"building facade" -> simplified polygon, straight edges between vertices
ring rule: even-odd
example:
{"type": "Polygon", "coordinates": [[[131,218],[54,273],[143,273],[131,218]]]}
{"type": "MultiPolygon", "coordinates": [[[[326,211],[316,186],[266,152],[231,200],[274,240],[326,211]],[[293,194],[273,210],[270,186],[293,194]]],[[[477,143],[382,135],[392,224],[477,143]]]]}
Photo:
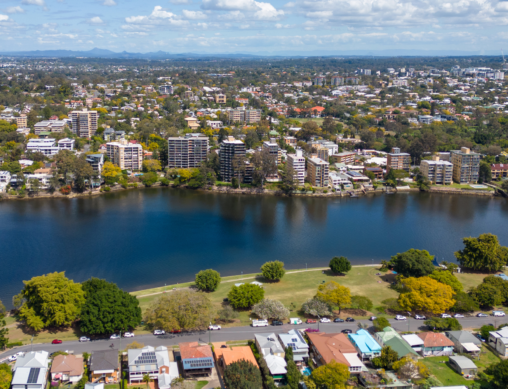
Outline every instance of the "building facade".
{"type": "Polygon", "coordinates": [[[246,154],[246,146],[242,141],[234,139],[233,137],[229,137],[228,140],[225,140],[221,143],[219,155],[221,176],[224,182],[231,182],[235,175],[235,171],[240,167],[235,166],[240,163],[244,163],[245,158],[246,154]]]}
{"type": "Polygon", "coordinates": [[[238,122],[243,123],[255,123],[261,121],[261,110],[253,110],[255,109],[245,110],[236,109],[228,111],[228,115],[229,121],[233,123],[238,122]]]}
{"type": "Polygon", "coordinates": [[[96,111],[88,111],[86,108],[81,111],[73,111],[69,114],[72,121],[72,131],[80,137],[86,138],[90,138],[95,135],[98,127],[98,123],[99,113],[96,111]]]}
{"type": "Polygon", "coordinates": [[[453,180],[453,164],[447,161],[440,161],[438,156],[434,156],[432,160],[424,160],[421,162],[420,169],[423,175],[430,181],[435,184],[443,185],[447,185],[452,184],[453,180]]]}
{"type": "Polygon", "coordinates": [[[479,176],[480,159],[480,155],[476,153],[470,151],[470,149],[466,147],[462,147],[461,150],[457,150],[451,151],[451,161],[453,165],[453,180],[460,184],[477,183],[479,176]]]}
{"type": "Polygon", "coordinates": [[[107,148],[107,155],[111,161],[113,163],[120,167],[123,170],[127,169],[135,171],[138,171],[142,169],[143,155],[143,150],[141,144],[132,144],[123,139],[118,142],[111,142],[106,144],[107,148]]]}
{"type": "Polygon", "coordinates": [[[309,158],[307,161],[307,177],[309,181],[313,186],[320,187],[328,187],[329,181],[329,163],[322,160],[318,158],[309,158]]]}
{"type": "Polygon", "coordinates": [[[391,169],[410,171],[411,162],[410,159],[410,154],[406,153],[401,153],[399,148],[393,148],[391,153],[387,154],[387,173],[391,169]]]}
{"type": "Polygon", "coordinates": [[[303,152],[301,149],[297,149],[295,154],[287,154],[287,163],[288,167],[292,168],[294,172],[294,181],[298,183],[298,186],[304,186],[305,176],[305,159],[303,156],[303,152]]]}
{"type": "Polygon", "coordinates": [[[206,161],[207,155],[208,154],[209,140],[207,136],[201,136],[201,134],[186,134],[186,137],[172,137],[168,138],[168,164],[169,168],[195,168],[200,166],[201,162],[206,161]]]}
{"type": "Polygon", "coordinates": [[[268,150],[271,156],[273,156],[275,160],[277,165],[281,164],[281,158],[282,154],[280,149],[278,145],[275,141],[265,141],[262,146],[264,150],[268,150]]]}

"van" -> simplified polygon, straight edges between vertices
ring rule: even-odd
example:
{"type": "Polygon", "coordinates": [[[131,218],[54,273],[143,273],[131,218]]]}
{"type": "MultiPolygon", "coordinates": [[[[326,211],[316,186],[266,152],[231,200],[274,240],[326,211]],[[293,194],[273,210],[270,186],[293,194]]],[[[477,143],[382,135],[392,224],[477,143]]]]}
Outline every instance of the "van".
{"type": "Polygon", "coordinates": [[[492,314],[492,316],[500,317],[504,317],[505,316],[505,312],[501,311],[493,311],[492,314]]]}
{"type": "Polygon", "coordinates": [[[266,320],[254,320],[252,323],[252,327],[263,327],[268,326],[268,321],[266,320]]]}
{"type": "Polygon", "coordinates": [[[297,325],[302,324],[302,321],[298,318],[290,318],[289,323],[295,325],[297,325]]]}

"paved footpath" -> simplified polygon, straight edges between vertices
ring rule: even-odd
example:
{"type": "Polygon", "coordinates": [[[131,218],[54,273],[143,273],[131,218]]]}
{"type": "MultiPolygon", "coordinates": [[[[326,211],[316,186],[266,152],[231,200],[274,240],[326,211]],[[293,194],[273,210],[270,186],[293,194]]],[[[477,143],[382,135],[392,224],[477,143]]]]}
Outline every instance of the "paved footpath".
{"type": "MultiPolygon", "coordinates": [[[[20,351],[43,350],[51,353],[59,350],[72,351],[77,354],[85,352],[90,353],[95,350],[104,350],[109,348],[112,343],[116,349],[125,349],[126,346],[134,341],[156,347],[161,345],[166,346],[172,346],[182,342],[197,341],[206,343],[215,342],[253,339],[255,333],[282,333],[295,328],[318,328],[318,324],[308,324],[296,325],[284,324],[283,326],[253,327],[246,326],[225,328],[219,331],[200,331],[177,334],[169,334],[162,336],[156,336],[149,334],[137,336],[133,338],[112,340],[105,338],[81,343],[77,341],[67,341],[57,345],[47,343],[24,346],[15,348],[0,354],[0,362],[9,356],[20,351]]],[[[458,319],[464,329],[470,329],[479,328],[484,325],[489,324],[497,326],[508,322],[508,316],[495,318],[491,316],[485,318],[469,317],[458,319]]],[[[366,324],[370,327],[372,323],[367,320],[362,320],[352,323],[319,323],[319,329],[323,332],[339,332],[344,329],[351,329],[354,333],[358,328],[358,323],[366,324]]],[[[389,320],[393,328],[401,332],[410,331],[423,331],[427,330],[422,321],[411,319],[404,321],[389,320]]]]}

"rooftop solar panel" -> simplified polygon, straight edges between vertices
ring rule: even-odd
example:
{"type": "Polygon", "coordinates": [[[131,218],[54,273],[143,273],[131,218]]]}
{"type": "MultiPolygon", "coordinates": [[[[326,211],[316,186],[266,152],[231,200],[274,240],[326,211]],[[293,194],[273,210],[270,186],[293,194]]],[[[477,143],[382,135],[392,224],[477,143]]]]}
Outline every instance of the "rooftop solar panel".
{"type": "Polygon", "coordinates": [[[29,373],[29,377],[28,378],[27,383],[37,383],[40,372],[40,368],[31,368],[29,373]]]}

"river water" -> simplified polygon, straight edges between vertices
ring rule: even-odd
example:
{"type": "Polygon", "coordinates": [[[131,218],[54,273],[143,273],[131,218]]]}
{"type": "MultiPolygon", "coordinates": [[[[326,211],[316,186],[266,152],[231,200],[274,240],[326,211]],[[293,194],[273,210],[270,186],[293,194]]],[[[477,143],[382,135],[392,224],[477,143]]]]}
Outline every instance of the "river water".
{"type": "Polygon", "coordinates": [[[93,198],[69,199],[38,199],[27,201],[0,201],[0,298],[7,306],[11,306],[11,297],[22,289],[24,281],[34,276],[56,271],[66,271],[67,276],[77,281],[83,281],[92,276],[104,278],[129,291],[179,282],[190,281],[199,270],[213,268],[226,275],[256,272],[264,262],[277,259],[285,262],[287,269],[326,266],[333,256],[346,256],[355,264],[377,263],[409,248],[426,249],[441,260],[454,260],[453,252],[462,247],[462,238],[488,232],[496,234],[503,245],[508,245],[508,203],[506,199],[421,193],[370,196],[357,199],[295,198],[215,194],[163,188],[155,188],[107,194],[93,198]]]}

